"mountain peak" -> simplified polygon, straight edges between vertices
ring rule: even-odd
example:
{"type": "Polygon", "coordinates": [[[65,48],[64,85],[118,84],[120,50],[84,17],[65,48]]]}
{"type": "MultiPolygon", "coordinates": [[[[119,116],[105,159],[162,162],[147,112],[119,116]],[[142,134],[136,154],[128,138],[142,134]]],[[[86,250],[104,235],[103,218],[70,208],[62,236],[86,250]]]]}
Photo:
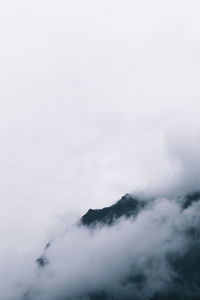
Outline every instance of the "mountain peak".
{"type": "Polygon", "coordinates": [[[130,194],[125,194],[121,199],[114,204],[108,207],[104,207],[103,209],[89,209],[87,213],[81,218],[81,224],[85,225],[86,226],[94,226],[97,224],[111,225],[116,222],[119,218],[124,217],[131,217],[136,216],[140,209],[144,207],[145,206],[145,202],[141,200],[138,199],[130,194]]]}

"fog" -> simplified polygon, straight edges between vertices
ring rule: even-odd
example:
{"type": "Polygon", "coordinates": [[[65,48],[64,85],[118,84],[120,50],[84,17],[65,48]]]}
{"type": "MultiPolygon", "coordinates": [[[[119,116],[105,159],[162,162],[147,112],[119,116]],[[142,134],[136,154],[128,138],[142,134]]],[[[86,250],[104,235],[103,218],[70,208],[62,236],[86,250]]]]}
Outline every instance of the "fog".
{"type": "MultiPolygon", "coordinates": [[[[80,226],[79,222],[81,217],[80,213],[69,211],[60,215],[44,234],[45,238],[41,239],[36,246],[27,251],[26,240],[17,248],[9,248],[6,243],[1,250],[2,268],[0,284],[0,295],[5,299],[22,300],[61,300],[65,299],[78,300],[82,299],[89,300],[91,295],[98,293],[107,293],[109,299],[130,299],[134,294],[135,299],[150,299],[158,292],[170,291],[179,275],[172,268],[170,261],[176,258],[181,259],[199,241],[191,236],[189,232],[199,231],[199,221],[200,201],[196,202],[184,210],[181,203],[186,195],[199,191],[199,175],[200,171],[199,158],[199,132],[193,132],[192,136],[179,131],[168,133],[165,140],[166,164],[166,172],[160,172],[159,177],[154,175],[155,169],[152,170],[152,179],[144,189],[136,190],[133,196],[144,201],[148,204],[138,214],[135,218],[120,218],[113,226],[99,225],[94,228],[80,226]],[[35,260],[42,255],[47,263],[41,267],[35,260]],[[46,243],[50,243],[49,247],[45,249],[46,243]]],[[[198,289],[191,290],[186,284],[183,288],[189,296],[193,297],[198,289]]],[[[18,233],[13,230],[13,235],[18,233]]]]}
{"type": "Polygon", "coordinates": [[[12,290],[8,287],[20,277],[18,273],[24,265],[27,282],[33,282],[30,278],[34,272],[26,261],[33,261],[38,256],[51,235],[54,225],[67,214],[83,214],[90,207],[99,208],[112,203],[128,192],[140,191],[168,198],[177,194],[184,194],[198,187],[199,167],[199,146],[198,142],[199,130],[200,63],[199,58],[200,37],[199,1],[130,1],[62,1],[15,1],[11,0],[0,4],[1,55],[0,88],[0,197],[1,201],[0,220],[0,234],[3,246],[0,251],[0,256],[2,291],[12,290]]]}
{"type": "MultiPolygon", "coordinates": [[[[181,208],[179,194],[171,198],[158,197],[153,200],[147,200],[147,206],[134,218],[127,219],[122,217],[112,226],[98,226],[94,228],[90,228],[78,225],[79,218],[74,215],[66,215],[61,218],[49,235],[50,246],[40,252],[36,251],[22,256],[11,253],[11,260],[4,262],[5,272],[1,282],[1,293],[4,299],[48,300],[71,299],[91,299],[90,295],[97,293],[108,293],[108,299],[133,299],[149,299],[159,292],[170,291],[174,281],[179,275],[171,268],[170,260],[182,258],[197,241],[188,233],[194,230],[198,232],[199,228],[199,221],[200,201],[196,202],[184,210],[181,208]],[[42,252],[47,262],[46,266],[40,266],[36,263],[36,259],[42,252]]],[[[187,294],[192,296],[196,293],[196,289],[188,289],[187,294]]],[[[187,285],[181,288],[187,289],[187,285]]]]}

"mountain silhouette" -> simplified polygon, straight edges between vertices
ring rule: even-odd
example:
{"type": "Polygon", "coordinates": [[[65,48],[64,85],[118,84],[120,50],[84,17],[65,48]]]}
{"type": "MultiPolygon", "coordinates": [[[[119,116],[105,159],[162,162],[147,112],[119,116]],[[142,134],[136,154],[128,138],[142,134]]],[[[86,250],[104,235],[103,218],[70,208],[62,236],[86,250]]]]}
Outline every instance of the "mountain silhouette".
{"type": "MultiPolygon", "coordinates": [[[[200,300],[200,228],[191,226],[186,233],[189,245],[182,255],[174,255],[173,253],[169,253],[166,259],[170,267],[174,274],[173,282],[169,284],[168,289],[154,293],[155,294],[146,300],[200,300]]],[[[118,221],[118,220],[134,218],[148,206],[149,202],[145,200],[139,199],[137,197],[130,194],[126,194],[118,201],[111,206],[100,209],[89,209],[86,214],[83,215],[77,225],[78,226],[83,226],[89,229],[94,229],[103,226],[114,226],[118,221]]],[[[92,300],[138,300],[144,298],[139,298],[132,295],[126,295],[119,298],[115,295],[107,291],[101,290],[100,291],[88,292],[87,299],[92,300]]],[[[137,275],[133,274],[124,279],[123,285],[131,284],[137,287],[138,290],[145,289],[145,285],[147,280],[145,273],[142,269],[137,275]]],[[[200,201],[200,192],[195,192],[182,197],[180,204],[180,210],[184,211],[188,210],[191,206],[200,201]]],[[[50,263],[47,258],[48,250],[53,242],[47,244],[42,255],[36,261],[39,267],[43,269],[50,263]]],[[[68,300],[67,298],[63,298],[63,300],[68,300]]]]}

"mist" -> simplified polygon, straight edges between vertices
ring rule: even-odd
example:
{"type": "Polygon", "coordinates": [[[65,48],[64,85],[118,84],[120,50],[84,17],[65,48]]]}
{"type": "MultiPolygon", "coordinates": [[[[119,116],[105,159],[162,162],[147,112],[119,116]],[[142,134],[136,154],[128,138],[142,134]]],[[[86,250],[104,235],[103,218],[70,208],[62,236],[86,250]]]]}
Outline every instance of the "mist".
{"type": "Polygon", "coordinates": [[[186,252],[190,245],[190,241],[186,233],[190,227],[198,228],[199,224],[198,218],[199,210],[199,205],[194,207],[185,213],[181,212],[177,204],[165,199],[159,199],[154,203],[152,207],[141,213],[134,221],[122,220],[116,225],[110,228],[101,228],[94,232],[78,228],[71,228],[61,237],[55,240],[47,255],[50,264],[46,266],[46,270],[42,270],[30,292],[30,299],[74,299],[81,299],[93,293],[107,292],[109,296],[108,299],[150,299],[156,292],[170,290],[170,285],[178,274],[174,274],[167,259],[170,255],[180,257],[186,252]],[[130,284],[129,277],[136,278],[136,283],[130,284]]]}
{"type": "MultiPolygon", "coordinates": [[[[50,230],[46,236],[49,245],[45,248],[45,243],[28,253],[18,253],[10,251],[7,255],[7,259],[4,263],[4,271],[1,283],[1,294],[4,299],[48,300],[73,299],[92,299],[92,295],[99,295],[100,299],[133,299],[151,299],[159,292],[170,291],[179,276],[171,266],[171,261],[182,258],[198,243],[198,239],[194,239],[190,232],[199,232],[199,220],[200,202],[196,201],[183,210],[183,204],[186,196],[199,191],[199,184],[197,178],[200,171],[198,162],[200,153],[198,150],[199,144],[197,137],[199,133],[194,134],[189,140],[185,137],[183,143],[180,131],[177,136],[173,135],[166,138],[168,145],[166,150],[169,159],[168,163],[174,171],[173,177],[162,177],[157,183],[157,189],[143,190],[138,191],[133,194],[139,201],[144,200],[147,205],[133,218],[120,217],[112,226],[100,224],[90,228],[80,225],[80,215],[72,213],[64,214],[50,230]],[[36,259],[42,255],[45,259],[45,266],[38,265],[36,259]],[[103,298],[104,293],[108,294],[107,298],[103,298]],[[162,185],[164,180],[166,186],[162,185]]],[[[187,290],[187,294],[191,298],[200,291],[189,288],[186,281],[183,291],[187,290]]]]}
{"type": "MultiPolygon", "coordinates": [[[[88,297],[87,290],[106,290],[113,295],[109,287],[119,288],[118,295],[130,295],[133,291],[139,297],[138,287],[123,288],[122,280],[130,274],[129,263],[136,266],[137,251],[147,258],[136,268],[148,271],[147,261],[153,257],[153,234],[145,235],[148,226],[159,233],[157,238],[159,267],[163,268],[156,287],[151,280],[146,283],[147,288],[140,297],[148,297],[172,280],[173,276],[165,256],[168,251],[183,253],[187,247],[187,236],[182,232],[176,244],[171,242],[169,249],[164,240],[172,241],[176,234],[171,223],[181,221],[176,226],[180,232],[187,214],[180,209],[180,201],[184,196],[199,190],[199,131],[200,63],[199,59],[200,31],[199,11],[200,5],[198,1],[137,1],[72,1],[10,1],[0,4],[0,30],[1,34],[0,109],[0,234],[2,245],[0,252],[0,295],[2,299],[42,298],[61,297],[62,291],[69,298],[88,297]],[[100,208],[111,205],[127,192],[152,203],[134,220],[120,220],[111,228],[100,228],[94,232],[75,225],[89,208],[100,208]],[[43,252],[46,245],[50,240],[55,241],[46,253],[50,262],[44,272],[39,269],[35,261],[43,252]],[[154,227],[154,217],[156,221],[164,214],[164,205],[168,213],[166,225],[154,227]],[[118,257],[109,257],[110,248],[117,247],[117,242],[121,246],[117,252],[118,257]],[[98,259],[93,270],[86,267],[97,252],[98,259]],[[109,260],[112,266],[106,275],[104,271],[109,260]],[[146,251],[139,245],[147,240],[146,251]],[[88,269],[88,276],[84,276],[84,267],[88,269]],[[134,239],[138,244],[138,251],[134,246],[134,239]],[[69,266],[69,272],[65,264],[65,259],[69,266]],[[78,251],[82,246],[85,252],[78,251]]],[[[192,217],[196,208],[189,208],[192,217]]],[[[150,272],[155,273],[153,264],[150,272]]]]}

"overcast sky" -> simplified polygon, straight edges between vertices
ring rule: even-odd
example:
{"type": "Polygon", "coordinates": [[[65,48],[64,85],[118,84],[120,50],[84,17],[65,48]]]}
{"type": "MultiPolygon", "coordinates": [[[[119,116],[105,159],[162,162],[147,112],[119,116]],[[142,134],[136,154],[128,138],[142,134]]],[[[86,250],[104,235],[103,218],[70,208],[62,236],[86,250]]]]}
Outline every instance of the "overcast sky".
{"type": "Polygon", "coordinates": [[[151,1],[145,0],[121,1],[115,0],[87,1],[52,0],[18,1],[2,1],[0,8],[0,66],[0,186],[0,199],[1,203],[0,218],[0,233],[10,248],[20,246],[20,241],[25,240],[32,248],[59,216],[72,209],[83,213],[88,209],[108,205],[117,200],[124,194],[146,186],[153,177],[158,177],[169,171],[165,146],[166,134],[176,129],[191,133],[199,128],[200,88],[200,38],[199,1],[151,1]]]}

